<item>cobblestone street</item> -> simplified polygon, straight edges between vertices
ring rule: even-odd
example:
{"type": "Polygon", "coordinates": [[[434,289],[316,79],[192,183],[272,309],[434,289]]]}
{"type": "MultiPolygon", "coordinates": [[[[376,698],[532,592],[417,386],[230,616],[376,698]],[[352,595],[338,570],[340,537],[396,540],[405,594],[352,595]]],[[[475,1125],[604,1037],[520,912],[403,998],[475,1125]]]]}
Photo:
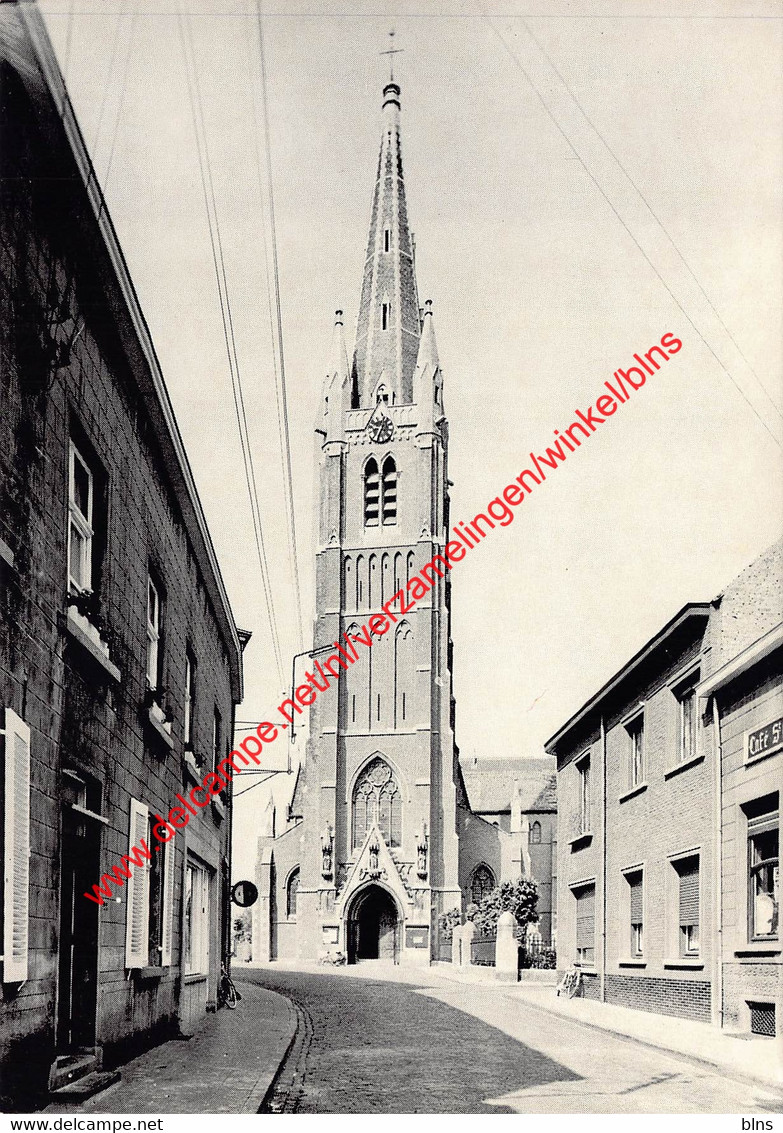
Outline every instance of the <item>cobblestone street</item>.
{"type": "Polygon", "coordinates": [[[300,1035],[281,1074],[270,1109],[279,1112],[324,1113],[553,1113],[576,1112],[611,1113],[778,1113],[782,1105],[774,1090],[733,1080],[712,1068],[524,1006],[493,985],[464,986],[424,973],[419,983],[338,972],[266,970],[243,970],[241,979],[260,983],[291,998],[300,1012],[300,1035]]]}

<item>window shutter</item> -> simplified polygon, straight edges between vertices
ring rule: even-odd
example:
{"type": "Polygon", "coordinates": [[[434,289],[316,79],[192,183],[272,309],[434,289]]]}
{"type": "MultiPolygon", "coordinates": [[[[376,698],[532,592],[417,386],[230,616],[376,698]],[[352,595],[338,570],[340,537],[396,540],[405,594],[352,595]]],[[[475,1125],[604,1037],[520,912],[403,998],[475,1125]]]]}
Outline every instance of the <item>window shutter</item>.
{"type": "Polygon", "coordinates": [[[576,948],[593,948],[595,930],[594,926],[595,908],[595,887],[591,886],[581,890],[576,894],[577,902],[576,927],[576,948]]]}
{"type": "Polygon", "coordinates": [[[4,982],[24,982],[28,977],[29,858],[30,854],[30,731],[28,725],[10,709],[5,711],[5,827],[4,852],[4,982]]]}
{"type": "Polygon", "coordinates": [[[162,939],[161,962],[162,966],[170,966],[172,961],[173,916],[175,859],[176,859],[175,842],[167,842],[164,849],[163,904],[162,911],[162,939]]]}
{"type": "MultiPolygon", "coordinates": [[[[149,957],[149,871],[146,866],[137,868],[131,864],[130,869],[131,876],[126,883],[127,895],[126,926],[126,945],[125,968],[146,967],[149,957]]],[[[131,797],[129,817],[129,854],[142,838],[146,840],[148,828],[148,806],[131,797]]]]}
{"type": "Polygon", "coordinates": [[[628,881],[630,890],[630,923],[635,924],[642,923],[643,919],[643,875],[639,873],[628,877],[628,881]]]}
{"type": "Polygon", "coordinates": [[[679,920],[680,926],[699,926],[699,865],[698,860],[682,867],[680,871],[679,886],[679,920]]]}

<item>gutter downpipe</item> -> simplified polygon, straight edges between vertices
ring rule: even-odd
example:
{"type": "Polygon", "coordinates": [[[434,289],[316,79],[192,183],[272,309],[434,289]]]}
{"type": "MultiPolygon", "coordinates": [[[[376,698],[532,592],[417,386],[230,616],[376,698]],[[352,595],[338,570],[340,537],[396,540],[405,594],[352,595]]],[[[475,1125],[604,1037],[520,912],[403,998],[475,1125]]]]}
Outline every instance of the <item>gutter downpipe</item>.
{"type": "Polygon", "coordinates": [[[606,930],[607,908],[607,751],[605,722],[603,712],[600,719],[601,756],[602,766],[602,827],[601,831],[602,847],[601,924],[601,966],[599,978],[600,982],[600,1002],[606,1002],[606,971],[607,937],[606,930]]]}
{"type": "Polygon", "coordinates": [[[717,693],[712,693],[712,714],[714,734],[715,771],[716,815],[715,827],[716,831],[714,880],[715,890],[714,904],[716,923],[716,954],[713,983],[715,990],[715,999],[711,1013],[713,1025],[723,1030],[723,913],[722,890],[722,761],[720,735],[720,714],[717,699],[717,693]]]}

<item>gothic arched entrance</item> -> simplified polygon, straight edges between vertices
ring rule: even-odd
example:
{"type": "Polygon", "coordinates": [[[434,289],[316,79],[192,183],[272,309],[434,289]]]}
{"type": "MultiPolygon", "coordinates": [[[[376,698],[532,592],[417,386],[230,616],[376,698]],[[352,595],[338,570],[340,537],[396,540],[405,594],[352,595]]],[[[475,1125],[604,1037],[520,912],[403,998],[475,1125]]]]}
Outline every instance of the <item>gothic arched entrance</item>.
{"type": "Polygon", "coordinates": [[[400,944],[400,919],[397,906],[392,896],[379,885],[370,885],[359,892],[351,903],[347,917],[348,964],[366,960],[387,959],[397,964],[400,944]]]}

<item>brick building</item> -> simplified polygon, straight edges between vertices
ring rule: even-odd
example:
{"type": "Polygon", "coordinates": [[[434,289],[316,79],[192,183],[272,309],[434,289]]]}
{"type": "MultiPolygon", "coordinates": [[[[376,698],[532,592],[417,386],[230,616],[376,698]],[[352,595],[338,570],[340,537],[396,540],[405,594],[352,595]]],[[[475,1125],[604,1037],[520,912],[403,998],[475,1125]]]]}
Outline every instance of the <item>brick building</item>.
{"type": "Polygon", "coordinates": [[[4,847],[2,983],[0,987],[0,1092],[8,1105],[23,1105],[47,1086],[98,1070],[102,1058],[118,1061],[132,1046],[192,1025],[215,1001],[221,956],[227,954],[230,817],[227,798],[214,797],[166,848],[101,905],[82,896],[149,831],[150,824],[225,754],[242,688],[240,641],[152,343],[41,20],[34,4],[0,5],[0,127],[2,139],[2,227],[0,237],[0,407],[0,727],[3,731],[2,815],[4,847]]]}
{"type": "Polygon", "coordinates": [[[561,967],[581,965],[585,996],[635,1008],[695,1019],[759,1034],[774,1034],[779,1027],[781,990],[778,843],[782,740],[781,624],[783,620],[782,545],[775,546],[712,602],[688,604],[546,743],[547,750],[557,757],[561,836],[558,869],[558,948],[561,967]]]}

